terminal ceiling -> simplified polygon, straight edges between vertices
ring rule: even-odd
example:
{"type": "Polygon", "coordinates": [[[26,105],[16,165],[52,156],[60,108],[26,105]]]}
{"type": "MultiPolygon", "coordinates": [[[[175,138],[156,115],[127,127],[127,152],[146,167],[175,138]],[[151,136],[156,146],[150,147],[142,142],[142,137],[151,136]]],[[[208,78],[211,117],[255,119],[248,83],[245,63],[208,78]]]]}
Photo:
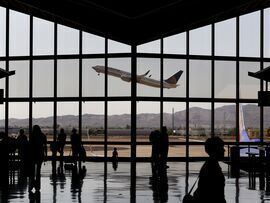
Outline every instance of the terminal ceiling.
{"type": "Polygon", "coordinates": [[[203,26],[255,11],[270,6],[270,0],[215,0],[217,1],[206,0],[122,0],[113,1],[107,0],[1,0],[0,5],[2,6],[32,15],[91,33],[124,43],[131,45],[137,45],[203,26]]]}

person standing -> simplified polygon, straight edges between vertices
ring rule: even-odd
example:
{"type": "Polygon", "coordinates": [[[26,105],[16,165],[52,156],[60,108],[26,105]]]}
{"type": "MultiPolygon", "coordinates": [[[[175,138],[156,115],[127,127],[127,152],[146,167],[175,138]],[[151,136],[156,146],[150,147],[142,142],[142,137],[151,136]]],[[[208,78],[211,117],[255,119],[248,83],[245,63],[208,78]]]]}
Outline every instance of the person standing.
{"type": "Polygon", "coordinates": [[[63,128],[61,128],[57,138],[58,151],[60,154],[60,155],[61,161],[64,154],[64,148],[66,141],[66,135],[63,128]]]}
{"type": "Polygon", "coordinates": [[[29,143],[27,137],[24,133],[24,130],[22,129],[20,129],[19,134],[17,138],[18,153],[21,164],[21,171],[24,173],[28,171],[27,168],[29,165],[29,143]]]}
{"type": "Polygon", "coordinates": [[[226,203],[224,192],[225,183],[225,179],[218,161],[223,159],[225,150],[224,149],[224,143],[222,139],[218,137],[211,137],[206,140],[205,145],[205,150],[206,152],[209,156],[208,160],[204,163],[200,171],[199,176],[198,187],[194,193],[193,195],[196,201],[202,203],[206,202],[211,203],[226,203]]]}
{"type": "Polygon", "coordinates": [[[151,159],[151,163],[153,168],[154,168],[158,167],[159,159],[159,152],[160,148],[159,150],[160,138],[160,131],[156,130],[154,131],[152,131],[149,136],[149,140],[152,146],[151,159]]]}
{"type": "Polygon", "coordinates": [[[42,132],[39,125],[34,125],[33,128],[32,132],[30,135],[29,139],[31,163],[31,170],[29,187],[29,191],[30,193],[34,187],[36,191],[40,191],[40,179],[41,167],[42,163],[45,159],[47,156],[47,140],[46,136],[42,132]]]}
{"type": "Polygon", "coordinates": [[[118,166],[118,152],[116,147],[114,147],[114,149],[112,153],[112,165],[114,170],[116,171],[118,166]]]}
{"type": "Polygon", "coordinates": [[[81,145],[81,139],[79,135],[78,133],[77,135],[77,129],[73,128],[72,131],[72,133],[70,139],[71,141],[72,155],[74,161],[77,165],[77,161],[80,155],[81,145]]]}
{"type": "Polygon", "coordinates": [[[169,139],[168,135],[167,128],[166,126],[163,126],[161,130],[160,145],[160,163],[161,167],[168,168],[170,167],[168,165],[167,167],[167,162],[169,146],[169,139]]]}

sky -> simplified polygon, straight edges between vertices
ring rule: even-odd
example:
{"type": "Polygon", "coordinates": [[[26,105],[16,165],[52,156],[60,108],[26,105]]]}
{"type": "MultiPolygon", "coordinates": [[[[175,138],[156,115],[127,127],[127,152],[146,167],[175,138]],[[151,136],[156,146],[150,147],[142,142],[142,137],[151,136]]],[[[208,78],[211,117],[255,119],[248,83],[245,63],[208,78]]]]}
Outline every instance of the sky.
{"type": "MultiPolygon", "coordinates": [[[[240,17],[240,56],[259,57],[260,49],[259,43],[260,39],[260,12],[255,12],[240,17]]],[[[10,56],[29,56],[29,16],[12,10],[10,16],[10,56]]],[[[211,61],[190,60],[190,97],[211,98],[211,61]]],[[[58,77],[57,86],[58,96],[75,97],[79,95],[79,74],[78,70],[79,62],[76,58],[71,60],[58,60],[58,77]]],[[[235,98],[236,92],[236,83],[235,62],[215,61],[215,98],[235,98]]],[[[234,18],[215,24],[215,54],[225,56],[236,56],[236,19],[234,18]]],[[[33,61],[33,97],[53,97],[53,61],[49,60],[33,61]]],[[[34,17],[33,41],[34,55],[53,55],[54,23],[34,17]]],[[[104,96],[104,74],[99,75],[91,68],[96,65],[104,65],[104,59],[83,59],[83,96],[104,96]]],[[[16,75],[10,77],[10,97],[29,97],[29,61],[12,61],[10,65],[10,70],[16,70],[16,75]]],[[[186,97],[186,60],[176,59],[164,59],[164,80],[180,70],[185,71],[178,82],[180,86],[174,89],[164,89],[164,97],[186,97]]],[[[240,62],[240,98],[257,98],[257,92],[259,88],[259,81],[247,75],[248,71],[254,72],[259,70],[259,63],[253,62],[240,62]]],[[[58,54],[79,54],[79,31],[62,25],[58,25],[58,54]]],[[[190,31],[190,54],[211,55],[211,26],[207,26],[190,31]]],[[[164,53],[173,54],[186,54],[186,33],[181,33],[164,39],[164,53]]],[[[83,54],[104,53],[105,38],[83,32],[83,54]]],[[[142,74],[149,70],[151,78],[160,80],[160,59],[146,58],[137,58],[137,74],[142,74]]],[[[125,82],[118,78],[108,76],[108,96],[131,96],[130,83],[125,82]]],[[[108,115],[130,113],[130,102],[109,102],[108,115]]],[[[264,23],[264,39],[265,43],[264,52],[266,57],[270,57],[270,50],[268,45],[270,41],[270,10],[266,8],[264,23]]],[[[10,117],[23,118],[28,118],[28,104],[24,103],[10,104],[10,117]]],[[[131,58],[109,58],[108,66],[131,72],[131,58]]],[[[52,103],[34,103],[34,117],[44,117],[52,115],[52,103]]],[[[5,9],[0,6],[0,56],[5,56],[5,9]]],[[[63,102],[58,105],[58,115],[67,114],[78,115],[78,104],[74,102],[63,102]]],[[[160,108],[158,102],[137,102],[138,113],[158,113],[160,108]]],[[[104,114],[104,102],[84,102],[83,107],[84,113],[104,114]]],[[[160,41],[156,40],[136,47],[139,53],[160,53],[160,41]]],[[[137,84],[137,96],[145,96],[160,97],[160,89],[137,84]]],[[[130,53],[130,46],[114,41],[109,39],[108,53],[130,53]]],[[[176,111],[185,109],[185,103],[165,102],[163,111],[171,113],[173,107],[176,111]]],[[[209,102],[189,105],[210,108],[209,102]]],[[[5,88],[4,81],[0,80],[0,88],[5,88]]],[[[4,68],[5,63],[0,61],[0,65],[4,68]]]]}

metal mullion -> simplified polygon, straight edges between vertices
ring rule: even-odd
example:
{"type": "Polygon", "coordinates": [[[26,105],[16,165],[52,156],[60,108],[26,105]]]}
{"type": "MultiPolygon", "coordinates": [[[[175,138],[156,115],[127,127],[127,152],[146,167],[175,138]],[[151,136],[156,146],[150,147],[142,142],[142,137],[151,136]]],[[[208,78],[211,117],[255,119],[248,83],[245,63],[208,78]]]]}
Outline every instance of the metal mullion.
{"type": "Polygon", "coordinates": [[[105,38],[105,79],[104,83],[105,87],[104,93],[105,97],[104,110],[104,117],[105,115],[104,124],[104,130],[105,128],[104,135],[104,157],[106,162],[107,162],[107,158],[108,140],[108,103],[107,99],[108,95],[108,38],[105,38]]]}
{"type": "Polygon", "coordinates": [[[137,47],[134,45],[132,45],[131,50],[132,55],[131,60],[131,157],[130,174],[131,178],[130,183],[130,202],[136,202],[136,152],[136,144],[137,146],[136,139],[136,132],[137,124],[136,120],[137,106],[136,98],[137,94],[137,55],[136,56],[137,51],[137,47]]]}
{"type": "Polygon", "coordinates": [[[163,38],[161,38],[160,43],[160,51],[161,55],[160,60],[160,88],[161,86],[160,91],[160,99],[161,97],[160,106],[160,130],[162,129],[163,123],[163,86],[164,70],[164,60],[163,56],[164,42],[163,38]]]}
{"type": "MultiPolygon", "coordinates": [[[[189,57],[187,57],[186,62],[186,96],[187,100],[186,105],[186,157],[188,161],[189,155],[189,67],[190,63],[189,57]]],[[[186,55],[189,56],[189,51],[190,53],[189,46],[189,31],[187,31],[186,34],[186,55]]]]}
{"type": "MultiPolygon", "coordinates": [[[[263,62],[264,52],[264,11],[262,8],[260,11],[260,70],[262,70],[264,66],[264,60],[263,62]]],[[[264,107],[262,106],[260,106],[260,141],[263,142],[264,140],[264,107]]],[[[260,91],[263,91],[263,81],[261,78],[260,83],[260,91]]]]}
{"type": "MultiPolygon", "coordinates": [[[[212,57],[211,63],[211,87],[212,85],[211,92],[211,99],[212,97],[211,106],[211,136],[214,136],[215,132],[215,104],[213,100],[214,100],[215,94],[215,60],[212,57]]],[[[211,38],[212,45],[211,52],[211,56],[213,57],[215,54],[215,24],[212,24],[211,29],[212,33],[211,38]]]]}
{"type": "Polygon", "coordinates": [[[137,71],[137,54],[136,56],[137,50],[137,48],[134,44],[131,48],[132,53],[131,62],[131,162],[135,162],[136,160],[136,141],[137,141],[136,137],[137,119],[136,121],[137,105],[136,97],[137,95],[137,82],[136,84],[137,77],[136,79],[137,71]]]}
{"type": "Polygon", "coordinates": [[[186,34],[186,56],[187,54],[186,63],[186,100],[187,98],[186,105],[186,170],[185,187],[185,193],[187,194],[189,190],[189,51],[190,53],[189,46],[189,31],[187,31],[186,34]]]}
{"type": "Polygon", "coordinates": [[[53,139],[54,143],[56,141],[57,131],[57,42],[58,38],[57,33],[57,24],[55,21],[54,26],[54,90],[53,113],[53,139]]]}
{"type": "Polygon", "coordinates": [[[29,133],[30,135],[32,131],[32,127],[33,109],[33,104],[32,100],[33,96],[33,59],[30,57],[33,56],[33,17],[34,16],[30,15],[30,37],[29,54],[30,58],[29,65],[29,100],[30,98],[29,105],[29,133]]]}
{"type": "MultiPolygon", "coordinates": [[[[8,129],[9,121],[8,123],[9,113],[9,81],[9,77],[6,77],[5,81],[6,83],[6,94],[5,111],[5,133],[8,134],[8,129]]],[[[6,58],[6,71],[9,71],[9,16],[10,10],[8,9],[6,9],[6,58]]]]}
{"type": "Polygon", "coordinates": [[[82,136],[82,99],[81,101],[82,95],[82,56],[81,58],[82,52],[82,32],[80,29],[79,34],[79,57],[80,55],[79,60],[79,135],[82,136]]]}
{"type": "MultiPolygon", "coordinates": [[[[4,61],[8,59],[10,60],[15,61],[19,61],[23,60],[23,61],[32,59],[35,60],[50,60],[54,59],[54,55],[35,55],[33,56],[11,56],[8,58],[6,56],[2,56],[0,57],[0,61],[4,61]]],[[[190,54],[189,59],[200,60],[205,60],[210,61],[208,60],[223,61],[235,61],[237,57],[231,56],[213,56],[195,55],[191,55],[190,54]]],[[[81,56],[78,54],[72,54],[68,55],[57,55],[58,59],[79,59],[80,57],[83,59],[91,59],[104,58],[104,54],[82,54],[81,56]]],[[[187,59],[187,55],[175,54],[163,54],[163,58],[176,59],[187,59]]],[[[155,58],[160,59],[161,55],[162,54],[151,54],[141,53],[136,55],[138,56],[136,57],[145,58],[155,58]]],[[[242,61],[253,62],[260,62],[260,57],[240,57],[239,55],[238,59],[242,61]]],[[[114,55],[108,54],[108,58],[129,58],[132,56],[129,54],[123,54],[119,53],[121,54],[112,54],[114,55]]],[[[264,58],[265,63],[266,62],[270,62],[270,58],[264,58]]]]}
{"type": "Polygon", "coordinates": [[[239,90],[240,90],[239,86],[240,84],[239,62],[239,53],[240,49],[239,44],[240,40],[239,39],[240,35],[239,30],[239,16],[237,16],[236,19],[236,141],[238,145],[239,139],[239,98],[240,94],[239,90]]]}

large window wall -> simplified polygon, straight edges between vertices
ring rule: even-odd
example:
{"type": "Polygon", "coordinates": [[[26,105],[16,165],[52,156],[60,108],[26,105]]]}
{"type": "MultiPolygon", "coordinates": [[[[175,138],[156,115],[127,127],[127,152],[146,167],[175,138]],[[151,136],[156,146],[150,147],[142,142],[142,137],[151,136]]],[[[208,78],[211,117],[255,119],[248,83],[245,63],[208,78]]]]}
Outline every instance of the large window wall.
{"type": "Polygon", "coordinates": [[[114,147],[118,148],[120,157],[129,157],[134,156],[142,158],[151,157],[151,144],[148,137],[151,131],[160,129],[163,125],[167,126],[170,140],[169,157],[175,159],[187,156],[192,157],[206,156],[202,143],[209,137],[214,135],[222,137],[225,141],[234,142],[239,140],[239,109],[243,109],[246,130],[251,138],[258,138],[262,141],[270,139],[268,108],[257,107],[257,91],[263,90],[263,83],[248,76],[248,72],[255,72],[269,66],[269,25],[270,18],[269,9],[266,9],[216,23],[134,47],[68,27],[1,7],[0,12],[0,68],[17,71],[15,75],[0,81],[1,88],[5,89],[5,102],[0,107],[0,128],[15,137],[20,128],[25,128],[27,135],[35,124],[40,125],[50,141],[55,140],[60,128],[64,128],[69,138],[72,128],[77,128],[85,144],[88,156],[99,157],[110,157],[114,147]],[[158,88],[132,82],[132,74],[142,75],[147,73],[146,77],[160,82],[169,78],[180,70],[184,71],[174,89],[158,88]],[[107,67],[118,69],[122,71],[119,77],[106,75],[107,67]],[[94,66],[104,67],[104,73],[95,71],[94,66]]]}

